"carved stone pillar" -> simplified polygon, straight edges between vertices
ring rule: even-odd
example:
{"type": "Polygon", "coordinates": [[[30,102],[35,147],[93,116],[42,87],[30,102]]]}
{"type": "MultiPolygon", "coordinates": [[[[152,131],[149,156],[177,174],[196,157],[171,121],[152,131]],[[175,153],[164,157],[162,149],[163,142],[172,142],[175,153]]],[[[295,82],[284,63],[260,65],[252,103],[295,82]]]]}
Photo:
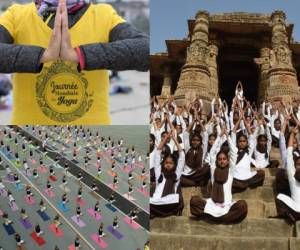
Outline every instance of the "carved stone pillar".
{"type": "Polygon", "coordinates": [[[210,73],[210,80],[211,88],[207,89],[213,99],[216,95],[217,97],[219,86],[218,76],[217,59],[218,51],[218,47],[216,42],[213,42],[209,47],[210,53],[209,51],[209,56],[208,65],[210,73]]]}
{"type": "Polygon", "coordinates": [[[164,76],[162,89],[161,94],[159,97],[159,99],[166,100],[171,96],[172,77],[171,75],[170,68],[166,66],[164,69],[164,76]]]}
{"type": "Polygon", "coordinates": [[[206,107],[211,100],[211,96],[207,89],[210,89],[210,73],[208,65],[208,59],[210,51],[208,45],[208,32],[209,20],[208,22],[209,14],[207,11],[199,11],[196,16],[195,26],[193,32],[190,46],[187,49],[187,53],[186,62],[182,69],[177,88],[175,94],[175,100],[177,103],[177,105],[183,105],[183,100],[191,100],[196,97],[200,97],[203,101],[203,102],[206,107]]]}
{"type": "Polygon", "coordinates": [[[255,58],[255,62],[260,68],[260,77],[258,89],[258,103],[262,103],[266,98],[267,94],[267,90],[269,83],[268,74],[270,67],[270,49],[268,48],[261,48],[260,51],[260,58],[255,58]]]}
{"type": "Polygon", "coordinates": [[[267,90],[267,94],[268,98],[274,101],[279,101],[281,100],[285,102],[290,101],[292,97],[292,99],[299,99],[298,81],[297,80],[296,71],[292,64],[292,54],[289,48],[285,22],[286,17],[284,12],[280,11],[273,12],[271,17],[272,27],[272,49],[270,55],[270,64],[271,68],[268,74],[269,82],[269,86],[267,90]]]}

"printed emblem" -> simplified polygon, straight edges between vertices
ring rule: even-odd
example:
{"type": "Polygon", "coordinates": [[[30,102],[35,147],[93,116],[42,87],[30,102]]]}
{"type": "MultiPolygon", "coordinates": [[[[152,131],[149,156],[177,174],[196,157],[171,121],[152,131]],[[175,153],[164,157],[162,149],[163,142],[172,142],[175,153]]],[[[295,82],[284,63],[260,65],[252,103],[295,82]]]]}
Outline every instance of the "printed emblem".
{"type": "Polygon", "coordinates": [[[87,93],[88,85],[88,81],[84,78],[84,74],[79,72],[75,64],[60,60],[58,60],[49,67],[44,67],[43,71],[37,78],[36,90],[37,102],[43,113],[52,120],[59,122],[71,122],[76,120],[83,116],[91,107],[93,103],[92,94],[87,93]]]}

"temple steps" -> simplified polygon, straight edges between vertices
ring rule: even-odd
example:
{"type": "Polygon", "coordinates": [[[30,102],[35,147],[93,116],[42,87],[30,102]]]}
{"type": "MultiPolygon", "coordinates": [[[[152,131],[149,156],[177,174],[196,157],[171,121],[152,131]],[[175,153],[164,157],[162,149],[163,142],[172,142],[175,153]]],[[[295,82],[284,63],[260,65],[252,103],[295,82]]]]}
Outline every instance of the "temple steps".
{"type": "MultiPolygon", "coordinates": [[[[174,216],[167,218],[157,218],[150,221],[151,239],[151,250],[216,250],[250,250],[254,249],[275,250],[300,250],[300,221],[293,225],[287,224],[285,220],[279,219],[269,218],[277,215],[276,208],[274,200],[276,196],[275,188],[274,188],[277,169],[263,169],[265,172],[265,180],[263,186],[253,189],[248,189],[241,193],[237,193],[233,195],[233,200],[237,201],[241,199],[246,200],[248,207],[248,214],[246,219],[239,224],[229,225],[221,225],[213,224],[200,220],[196,220],[190,213],[190,200],[193,195],[199,195],[204,198],[210,197],[207,188],[182,188],[185,206],[183,212],[183,216],[174,216]]],[[[280,159],[280,154],[278,149],[272,148],[271,155],[271,159],[280,159]]]]}

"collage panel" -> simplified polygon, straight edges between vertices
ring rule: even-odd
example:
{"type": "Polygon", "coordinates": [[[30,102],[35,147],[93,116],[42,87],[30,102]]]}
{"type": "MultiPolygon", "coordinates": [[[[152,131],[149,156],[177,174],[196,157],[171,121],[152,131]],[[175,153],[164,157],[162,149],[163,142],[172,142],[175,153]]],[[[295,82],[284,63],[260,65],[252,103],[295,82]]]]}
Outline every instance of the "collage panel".
{"type": "Polygon", "coordinates": [[[0,205],[1,219],[0,236],[1,248],[6,250],[15,249],[127,249],[143,249],[149,240],[149,185],[147,185],[149,176],[149,159],[147,155],[148,148],[146,139],[144,135],[148,133],[148,126],[33,126],[0,126],[0,205]]]}
{"type": "Polygon", "coordinates": [[[131,0],[127,1],[101,0],[1,0],[0,6],[0,124],[24,125],[28,124],[55,125],[86,125],[143,125],[148,124],[149,84],[149,0],[131,0]]]}
{"type": "Polygon", "coordinates": [[[299,134],[300,118],[300,90],[299,86],[300,40],[299,3],[295,1],[248,1],[234,0],[224,1],[168,0],[164,1],[152,0],[150,5],[151,19],[150,70],[150,93],[151,99],[150,130],[150,231],[151,249],[181,250],[220,249],[238,250],[243,249],[274,249],[279,250],[300,249],[299,233],[300,207],[300,138],[299,134]]]}

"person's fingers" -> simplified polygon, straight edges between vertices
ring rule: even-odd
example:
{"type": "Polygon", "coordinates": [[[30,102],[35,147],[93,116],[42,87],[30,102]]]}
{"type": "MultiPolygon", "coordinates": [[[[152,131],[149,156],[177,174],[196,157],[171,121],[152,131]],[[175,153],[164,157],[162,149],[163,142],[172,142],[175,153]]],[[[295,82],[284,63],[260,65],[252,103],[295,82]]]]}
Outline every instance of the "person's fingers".
{"type": "Polygon", "coordinates": [[[62,7],[62,19],[63,21],[62,28],[64,31],[68,30],[68,15],[67,8],[65,0],[62,0],[61,5],[62,5],[61,9],[62,7]]]}

